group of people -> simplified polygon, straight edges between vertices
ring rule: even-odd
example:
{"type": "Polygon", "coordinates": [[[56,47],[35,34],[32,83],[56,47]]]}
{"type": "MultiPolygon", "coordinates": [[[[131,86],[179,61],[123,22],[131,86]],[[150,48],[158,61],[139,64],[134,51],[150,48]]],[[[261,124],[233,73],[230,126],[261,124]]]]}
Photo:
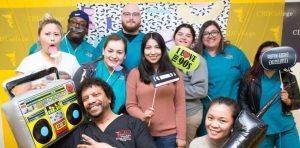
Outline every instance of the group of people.
{"type": "MultiPolygon", "coordinates": [[[[211,20],[203,23],[196,40],[196,33],[191,24],[182,24],[177,27],[174,33],[173,38],[177,46],[183,46],[194,50],[200,58],[200,63],[194,71],[185,73],[171,64],[164,39],[159,33],[153,32],[143,34],[139,29],[141,25],[141,12],[137,4],[129,3],[124,6],[121,15],[123,28],[119,31],[103,38],[95,49],[83,39],[88,34],[89,18],[87,14],[80,10],[73,11],[69,16],[67,33],[63,34],[62,27],[59,21],[48,15],[40,23],[38,31],[38,42],[31,47],[29,56],[24,59],[18,67],[16,71],[18,75],[31,73],[50,66],[55,66],[59,69],[60,79],[73,79],[76,86],[78,99],[89,120],[52,146],[81,147],[156,147],[162,148],[187,147],[195,148],[200,147],[220,147],[229,137],[233,128],[233,124],[239,113],[240,109],[256,114],[276,92],[281,91],[280,101],[275,102],[261,119],[269,125],[267,133],[260,147],[264,148],[296,146],[300,147],[298,132],[292,115],[290,111],[300,107],[300,93],[295,76],[288,71],[268,70],[264,69],[258,61],[261,53],[273,47],[279,46],[276,42],[268,41],[263,43],[258,49],[252,67],[242,50],[226,41],[217,22],[211,20]],[[150,78],[153,75],[171,71],[175,72],[180,80],[155,88],[150,78]],[[290,89],[281,88],[281,82],[284,86],[291,85],[290,89]]],[[[43,87],[54,77],[48,76],[40,81],[28,83],[16,87],[16,95],[29,90],[43,87]]]]}

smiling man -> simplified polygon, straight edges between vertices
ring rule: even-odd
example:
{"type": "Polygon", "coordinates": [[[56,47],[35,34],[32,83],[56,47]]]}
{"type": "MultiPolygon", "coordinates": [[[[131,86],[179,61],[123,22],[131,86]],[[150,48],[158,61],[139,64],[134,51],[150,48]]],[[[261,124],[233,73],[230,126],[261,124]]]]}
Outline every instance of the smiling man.
{"type": "Polygon", "coordinates": [[[100,79],[96,78],[86,78],[81,84],[77,90],[77,95],[80,103],[83,107],[85,111],[91,119],[91,120],[75,129],[72,133],[62,139],[50,147],[75,147],[79,148],[92,147],[111,147],[124,148],[122,147],[131,148],[139,147],[148,148],[154,148],[155,145],[146,125],[141,121],[133,117],[125,115],[118,115],[113,113],[111,109],[113,107],[115,99],[113,91],[111,87],[105,82],[100,79]]]}
{"type": "MultiPolygon", "coordinates": [[[[60,46],[60,51],[61,51],[72,54],[76,57],[77,61],[81,64],[95,60],[99,57],[99,52],[96,52],[96,49],[84,39],[87,34],[88,34],[89,22],[89,16],[85,12],[80,10],[77,10],[70,13],[68,21],[68,31],[63,37],[60,46]]],[[[38,51],[43,47],[41,47],[39,42],[36,42],[30,49],[29,54],[30,54],[34,53],[38,51]]]]}
{"type": "MultiPolygon", "coordinates": [[[[131,3],[127,3],[124,7],[121,14],[121,20],[123,29],[122,29],[115,34],[117,34],[122,37],[126,38],[127,44],[127,55],[131,58],[126,58],[123,63],[127,68],[129,71],[134,68],[137,67],[140,62],[140,58],[141,52],[140,47],[141,49],[141,43],[144,36],[144,33],[140,32],[141,20],[141,12],[137,4],[131,3]]],[[[103,37],[101,41],[96,48],[101,53],[102,53],[103,47],[107,39],[107,35],[106,37],[103,37]]]]}

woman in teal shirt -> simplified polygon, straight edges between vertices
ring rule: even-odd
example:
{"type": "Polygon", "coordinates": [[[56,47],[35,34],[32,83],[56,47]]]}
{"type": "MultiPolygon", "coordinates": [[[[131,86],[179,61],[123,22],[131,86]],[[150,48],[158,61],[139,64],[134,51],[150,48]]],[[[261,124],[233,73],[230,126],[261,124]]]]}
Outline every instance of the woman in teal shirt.
{"type": "Polygon", "coordinates": [[[125,112],[126,89],[126,77],[127,73],[126,67],[123,66],[122,63],[126,57],[127,44],[125,39],[121,37],[116,34],[111,34],[107,39],[104,45],[102,56],[99,60],[92,62],[84,64],[76,73],[73,79],[77,87],[83,79],[87,77],[96,77],[100,78],[108,83],[112,87],[116,99],[114,105],[112,109],[114,113],[120,114],[125,112]]]}
{"type": "Polygon", "coordinates": [[[268,124],[268,128],[267,133],[263,141],[260,145],[261,148],[274,148],[275,145],[278,148],[300,147],[298,132],[295,126],[294,118],[290,111],[296,109],[300,108],[300,93],[297,81],[294,75],[289,72],[285,71],[280,72],[280,74],[278,70],[268,70],[264,69],[259,62],[259,58],[262,52],[266,51],[270,48],[280,46],[275,42],[271,41],[267,41],[262,44],[257,51],[253,65],[250,69],[246,74],[242,82],[240,87],[238,100],[241,108],[255,114],[278,92],[281,91],[281,97],[277,98],[277,102],[276,100],[265,113],[262,117],[262,120],[268,124]],[[281,75],[283,86],[284,86],[282,91],[280,87],[281,85],[280,75],[281,75]],[[290,89],[285,87],[291,85],[290,89]]]}
{"type": "Polygon", "coordinates": [[[194,49],[196,52],[203,56],[207,63],[208,73],[208,97],[202,99],[203,107],[203,116],[199,134],[201,136],[207,134],[205,127],[203,126],[210,101],[218,97],[227,97],[237,100],[238,89],[241,80],[246,72],[250,67],[249,61],[245,55],[240,49],[226,41],[225,40],[221,31],[220,27],[217,22],[211,20],[204,23],[200,29],[198,39],[194,49]]]}

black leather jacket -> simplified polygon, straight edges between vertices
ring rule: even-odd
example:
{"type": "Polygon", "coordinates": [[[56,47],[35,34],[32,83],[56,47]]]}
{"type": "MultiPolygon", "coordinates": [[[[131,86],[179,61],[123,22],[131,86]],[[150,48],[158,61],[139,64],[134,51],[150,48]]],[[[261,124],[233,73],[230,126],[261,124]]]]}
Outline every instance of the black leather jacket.
{"type": "MultiPolygon", "coordinates": [[[[260,76],[259,78],[251,80],[252,81],[248,82],[244,80],[242,81],[240,87],[239,86],[238,102],[241,108],[255,114],[259,111],[260,104],[261,90],[261,85],[260,76]]],[[[289,96],[289,97],[292,101],[292,102],[291,106],[287,106],[286,104],[281,102],[282,106],[282,112],[286,114],[293,110],[300,108],[300,96],[299,87],[295,76],[292,74],[288,72],[282,72],[282,74],[281,74],[284,87],[285,87],[291,83],[291,87],[287,89],[289,96]]]]}

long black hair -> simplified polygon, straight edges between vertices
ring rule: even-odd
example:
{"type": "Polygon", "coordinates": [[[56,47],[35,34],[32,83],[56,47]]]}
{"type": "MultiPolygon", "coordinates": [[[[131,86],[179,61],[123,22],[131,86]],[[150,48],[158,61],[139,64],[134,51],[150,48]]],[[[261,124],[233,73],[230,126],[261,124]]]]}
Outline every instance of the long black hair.
{"type": "Polygon", "coordinates": [[[158,60],[159,65],[158,68],[157,73],[166,72],[166,71],[175,70],[175,68],[171,63],[168,57],[166,47],[165,42],[163,38],[160,34],[155,32],[151,32],[146,34],[142,41],[141,50],[141,59],[138,68],[140,75],[140,80],[146,84],[148,84],[151,82],[150,77],[156,73],[154,68],[152,67],[151,63],[148,62],[145,57],[144,52],[146,45],[147,42],[151,39],[155,40],[159,46],[161,50],[161,57],[159,61],[158,60]]]}

